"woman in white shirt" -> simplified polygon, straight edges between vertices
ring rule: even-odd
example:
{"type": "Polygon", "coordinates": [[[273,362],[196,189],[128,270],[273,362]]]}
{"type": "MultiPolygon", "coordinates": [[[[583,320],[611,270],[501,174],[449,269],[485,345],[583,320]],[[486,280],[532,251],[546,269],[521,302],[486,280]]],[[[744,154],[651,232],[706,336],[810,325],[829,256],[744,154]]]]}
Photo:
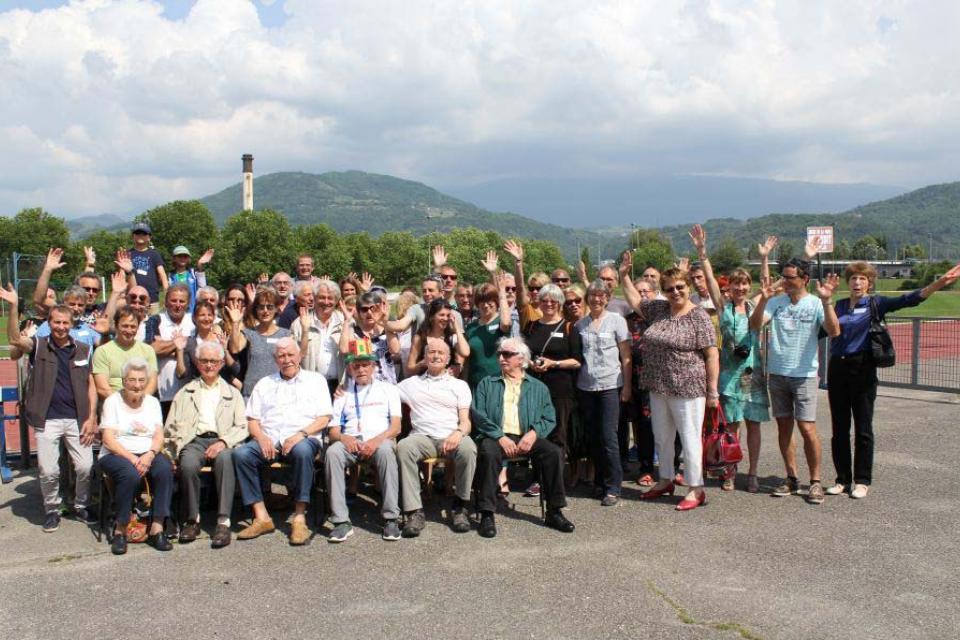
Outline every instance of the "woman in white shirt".
{"type": "Polygon", "coordinates": [[[149,378],[149,365],[142,357],[132,357],[122,367],[122,389],[104,400],[101,422],[101,433],[103,445],[99,460],[100,467],[113,483],[114,508],[116,515],[116,528],[110,551],[119,556],[127,551],[126,528],[131,516],[131,506],[141,479],[148,474],[152,498],[151,521],[148,532],[148,544],[161,551],[167,551],[173,548],[163,530],[164,521],[169,516],[173,484],[173,470],[169,459],[161,453],[164,441],[160,404],[156,398],[145,394],[149,378]]]}

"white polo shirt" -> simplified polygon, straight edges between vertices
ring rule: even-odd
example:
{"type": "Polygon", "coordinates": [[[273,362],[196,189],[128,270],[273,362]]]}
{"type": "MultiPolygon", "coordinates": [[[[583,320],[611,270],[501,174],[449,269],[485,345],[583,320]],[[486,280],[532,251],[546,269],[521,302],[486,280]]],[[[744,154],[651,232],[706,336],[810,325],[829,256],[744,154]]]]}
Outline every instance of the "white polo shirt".
{"type": "MultiPolygon", "coordinates": [[[[173,356],[158,357],[158,396],[161,401],[172,401],[179,389],[187,383],[189,379],[179,379],[176,374],[176,357],[174,352],[173,356]]],[[[186,337],[195,335],[195,328],[190,314],[185,314],[179,324],[172,321],[167,312],[163,310],[160,314],[157,338],[166,341],[172,340],[175,334],[179,331],[186,337]]],[[[191,355],[185,353],[184,356],[187,360],[191,355]]]]}
{"type": "Polygon", "coordinates": [[[351,380],[346,390],[334,403],[330,426],[341,426],[341,433],[354,437],[361,437],[365,440],[369,440],[388,430],[392,418],[401,416],[400,394],[395,386],[383,381],[374,379],[371,384],[359,387],[351,380]]]}
{"type": "MultiPolygon", "coordinates": [[[[284,379],[278,372],[260,379],[255,386],[247,403],[246,418],[259,420],[262,431],[277,445],[307,426],[319,417],[331,415],[332,411],[330,395],[326,380],[321,374],[302,369],[292,379],[284,379]]],[[[311,436],[319,440],[320,435],[311,436]]]]}
{"type": "Polygon", "coordinates": [[[410,407],[411,413],[412,433],[425,435],[438,439],[446,439],[459,426],[459,410],[471,407],[472,395],[467,383],[447,373],[435,377],[425,373],[418,376],[404,379],[398,386],[402,402],[410,407]]]}
{"type": "MultiPolygon", "coordinates": [[[[341,333],[344,329],[343,315],[338,311],[334,311],[331,315],[326,324],[322,323],[312,311],[312,322],[308,332],[308,341],[306,353],[301,364],[305,369],[321,373],[327,380],[334,380],[339,379],[343,364],[339,348],[339,344],[341,333]]],[[[303,332],[299,317],[292,322],[290,329],[295,340],[300,343],[303,332]]]]}

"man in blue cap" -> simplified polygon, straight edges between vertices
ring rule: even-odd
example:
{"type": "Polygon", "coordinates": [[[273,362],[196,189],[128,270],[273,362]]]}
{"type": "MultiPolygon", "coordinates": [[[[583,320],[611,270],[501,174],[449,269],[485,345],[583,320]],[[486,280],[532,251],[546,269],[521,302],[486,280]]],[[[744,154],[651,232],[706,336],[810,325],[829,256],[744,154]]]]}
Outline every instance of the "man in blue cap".
{"type": "Polygon", "coordinates": [[[159,312],[159,302],[161,289],[165,292],[169,285],[164,262],[159,252],[154,249],[151,243],[151,228],[146,222],[137,222],[131,229],[134,246],[129,252],[130,263],[123,266],[128,276],[133,276],[136,285],[144,287],[150,296],[150,312],[153,316],[159,312]],[[127,271],[128,266],[131,270],[127,271]]]}

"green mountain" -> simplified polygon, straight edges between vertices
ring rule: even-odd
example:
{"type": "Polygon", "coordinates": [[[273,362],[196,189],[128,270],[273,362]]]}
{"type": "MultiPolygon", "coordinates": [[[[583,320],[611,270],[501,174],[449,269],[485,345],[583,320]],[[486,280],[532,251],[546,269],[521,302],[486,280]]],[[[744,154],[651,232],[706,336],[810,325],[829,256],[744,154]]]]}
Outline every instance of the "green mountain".
{"type": "MultiPolygon", "coordinates": [[[[797,244],[806,238],[806,226],[834,225],[836,242],[846,241],[851,245],[866,234],[877,238],[885,236],[890,254],[898,247],[909,244],[932,245],[934,257],[950,259],[960,256],[960,181],[925,187],[896,197],[860,206],[839,214],[779,213],[743,220],[728,218],[711,219],[702,223],[713,243],[727,236],[734,238],[744,247],[760,240],[770,233],[797,244]]],[[[688,236],[689,224],[662,228],[663,233],[671,238],[677,252],[685,252],[691,248],[688,236]]]]}
{"type": "MultiPolygon", "coordinates": [[[[282,212],[293,225],[326,223],[339,232],[345,233],[366,231],[375,237],[386,231],[407,231],[418,236],[433,232],[469,227],[496,231],[504,235],[548,240],[558,245],[568,258],[573,258],[579,246],[589,246],[596,251],[598,241],[608,255],[624,244],[625,239],[603,237],[591,231],[573,230],[510,213],[494,213],[444,194],[421,183],[389,176],[355,171],[314,174],[295,172],[272,173],[254,179],[254,206],[258,209],[269,208],[282,212]]],[[[219,225],[240,209],[242,191],[239,183],[201,200],[213,214],[219,225]]]]}

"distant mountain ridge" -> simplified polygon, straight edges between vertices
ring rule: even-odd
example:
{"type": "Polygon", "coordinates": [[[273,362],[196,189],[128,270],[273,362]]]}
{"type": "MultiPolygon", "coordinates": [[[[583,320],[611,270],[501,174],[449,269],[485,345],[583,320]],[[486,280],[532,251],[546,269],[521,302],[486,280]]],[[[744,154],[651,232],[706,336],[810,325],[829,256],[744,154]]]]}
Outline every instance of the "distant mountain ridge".
{"type": "Polygon", "coordinates": [[[441,187],[445,192],[494,211],[514,211],[534,219],[574,228],[618,227],[633,224],[644,227],[702,221],[706,217],[744,219],[777,212],[783,213],[798,212],[838,213],[865,203],[885,199],[905,192],[901,187],[869,184],[833,184],[715,176],[679,175],[675,176],[635,176],[620,178],[510,178],[468,186],[441,187]]]}
{"type": "MultiPolygon", "coordinates": [[[[325,223],[341,233],[366,231],[375,237],[387,231],[407,231],[417,236],[436,231],[446,232],[456,228],[472,227],[493,230],[505,235],[542,239],[554,242],[572,259],[578,245],[618,245],[616,241],[587,230],[573,230],[510,213],[494,213],[440,192],[424,184],[391,176],[357,171],[318,173],[284,172],[264,175],[254,179],[254,205],[256,209],[269,208],[282,212],[293,225],[325,223]]],[[[201,199],[220,224],[240,209],[242,186],[238,183],[219,192],[201,199]]]]}
{"type": "MultiPolygon", "coordinates": [[[[845,240],[851,244],[864,235],[885,236],[891,251],[906,244],[932,245],[935,258],[954,259],[960,255],[960,181],[921,188],[889,199],[861,205],[839,214],[772,214],[745,220],[726,218],[710,219],[702,223],[713,242],[727,236],[735,238],[745,247],[771,234],[796,242],[802,241],[806,236],[806,226],[830,225],[834,226],[836,242],[845,240]]],[[[662,232],[672,240],[675,250],[684,254],[690,247],[688,233],[690,225],[677,225],[662,228],[662,232]]]]}

